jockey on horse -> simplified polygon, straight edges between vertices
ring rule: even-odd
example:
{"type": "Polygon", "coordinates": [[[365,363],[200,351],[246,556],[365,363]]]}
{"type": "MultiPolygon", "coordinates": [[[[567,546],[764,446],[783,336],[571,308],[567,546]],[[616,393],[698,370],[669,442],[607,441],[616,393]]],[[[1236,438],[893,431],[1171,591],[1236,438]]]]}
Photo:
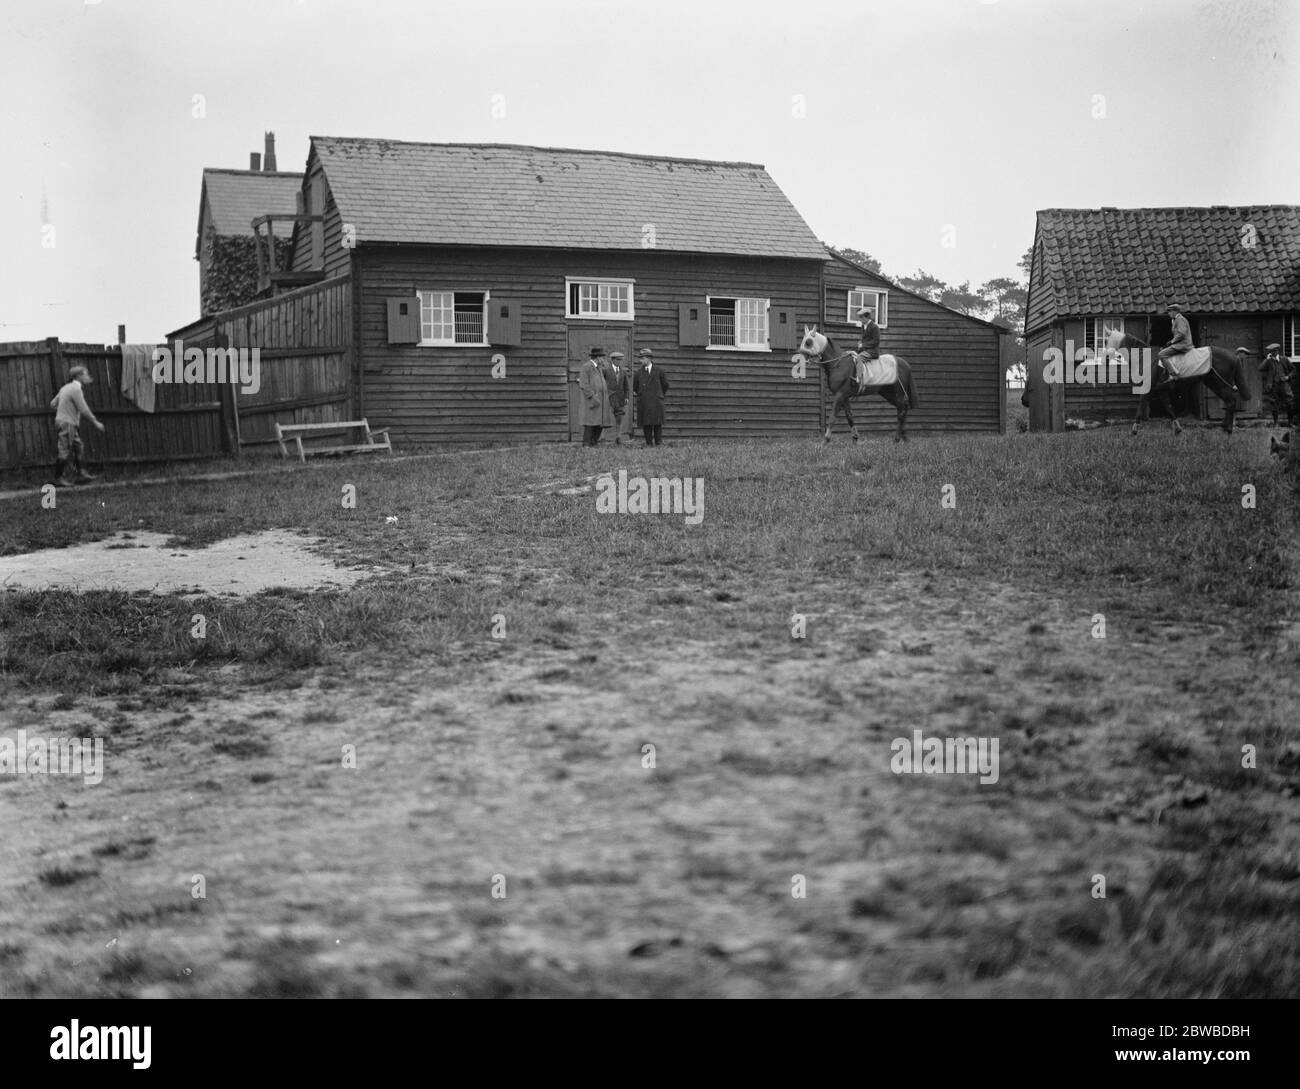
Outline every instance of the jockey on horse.
{"type": "Polygon", "coordinates": [[[855,379],[860,393],[865,389],[867,382],[867,360],[877,360],[880,355],[880,328],[875,319],[874,309],[865,306],[856,311],[856,316],[862,320],[863,328],[859,339],[857,357],[855,361],[855,379]]]}
{"type": "Polygon", "coordinates": [[[1184,355],[1194,348],[1190,324],[1182,312],[1182,307],[1176,303],[1169,303],[1166,308],[1171,320],[1171,341],[1158,352],[1158,358],[1169,379],[1172,380],[1178,377],[1172,366],[1172,359],[1184,355]]]}

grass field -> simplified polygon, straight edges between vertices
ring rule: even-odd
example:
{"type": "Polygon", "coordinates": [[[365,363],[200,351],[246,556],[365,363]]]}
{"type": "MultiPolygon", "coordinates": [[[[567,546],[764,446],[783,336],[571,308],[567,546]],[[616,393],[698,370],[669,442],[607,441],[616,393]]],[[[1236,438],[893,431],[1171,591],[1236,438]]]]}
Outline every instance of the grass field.
{"type": "Polygon", "coordinates": [[[338,463],[223,480],[60,492],[56,511],[41,509],[37,494],[0,503],[0,556],[148,531],[166,534],[201,566],[204,545],[239,534],[289,527],[369,576],[349,591],[271,591],[244,599],[14,590],[0,596],[0,732],[105,738],[104,781],[0,773],[0,867],[0,995],[1297,996],[1300,971],[1299,575],[1295,483],[1269,455],[1266,434],[1191,430],[1178,441],[1154,424],[1135,440],[1125,432],[919,438],[910,443],[741,442],[590,451],[560,446],[338,463]],[[599,514],[592,478],[616,471],[704,480],[704,517],[599,514]],[[913,734],[999,739],[1000,777],[893,774],[891,742],[913,734]]]}

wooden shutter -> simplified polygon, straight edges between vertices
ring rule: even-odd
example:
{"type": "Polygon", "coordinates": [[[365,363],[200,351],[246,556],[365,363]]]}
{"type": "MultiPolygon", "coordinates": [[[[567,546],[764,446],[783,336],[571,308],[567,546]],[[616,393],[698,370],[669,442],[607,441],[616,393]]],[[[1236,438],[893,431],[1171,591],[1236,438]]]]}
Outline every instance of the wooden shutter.
{"type": "Polygon", "coordinates": [[[793,350],[798,347],[801,338],[796,332],[794,309],[787,307],[772,307],[769,311],[769,337],[770,347],[774,350],[793,350]]]}
{"type": "Polygon", "coordinates": [[[488,340],[492,346],[519,346],[521,342],[521,300],[490,297],[488,301],[488,340]]]}
{"type": "Polygon", "coordinates": [[[388,330],[388,344],[413,345],[420,341],[420,302],[417,295],[402,297],[387,298],[388,330]]]}
{"type": "Polygon", "coordinates": [[[702,300],[697,303],[679,304],[679,345],[687,347],[707,347],[709,343],[709,311],[707,303],[702,300]]]}

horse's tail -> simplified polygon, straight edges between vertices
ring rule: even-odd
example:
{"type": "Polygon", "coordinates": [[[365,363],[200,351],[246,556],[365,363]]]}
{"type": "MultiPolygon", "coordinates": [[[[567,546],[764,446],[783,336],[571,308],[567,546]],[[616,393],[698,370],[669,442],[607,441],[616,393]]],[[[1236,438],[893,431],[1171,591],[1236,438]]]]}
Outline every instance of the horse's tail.
{"type": "Polygon", "coordinates": [[[910,408],[916,408],[919,404],[919,400],[911,366],[904,360],[900,360],[903,366],[903,386],[908,399],[910,408]]]}
{"type": "Polygon", "coordinates": [[[1238,392],[1239,400],[1246,400],[1249,396],[1249,390],[1243,365],[1243,359],[1242,354],[1234,353],[1232,370],[1233,378],[1233,383],[1238,392]]]}

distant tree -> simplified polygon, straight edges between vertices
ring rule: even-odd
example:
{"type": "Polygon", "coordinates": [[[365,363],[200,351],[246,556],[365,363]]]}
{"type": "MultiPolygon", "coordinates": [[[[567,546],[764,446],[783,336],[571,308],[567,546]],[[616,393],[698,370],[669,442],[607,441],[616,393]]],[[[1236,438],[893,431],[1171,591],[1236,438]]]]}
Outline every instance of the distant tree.
{"type": "Polygon", "coordinates": [[[1019,334],[1023,329],[1027,296],[1027,290],[1024,284],[1011,278],[1002,277],[989,280],[978,289],[979,294],[993,314],[990,320],[1019,334]]]}
{"type": "Polygon", "coordinates": [[[865,252],[851,247],[839,247],[823,243],[833,253],[844,258],[877,274],[881,274],[881,263],[865,252]]]}
{"type": "Polygon", "coordinates": [[[971,290],[970,283],[967,281],[957,286],[942,285],[938,301],[944,306],[970,316],[980,317],[989,305],[979,292],[971,290]]]}
{"type": "Polygon", "coordinates": [[[943,292],[950,289],[944,281],[918,268],[917,272],[911,276],[898,277],[897,282],[903,287],[935,302],[940,302],[943,292]]]}
{"type": "Polygon", "coordinates": [[[1027,283],[1030,278],[1033,258],[1033,248],[1032,243],[1018,263],[1017,267],[1020,269],[1023,275],[1023,280],[1027,283]]]}

